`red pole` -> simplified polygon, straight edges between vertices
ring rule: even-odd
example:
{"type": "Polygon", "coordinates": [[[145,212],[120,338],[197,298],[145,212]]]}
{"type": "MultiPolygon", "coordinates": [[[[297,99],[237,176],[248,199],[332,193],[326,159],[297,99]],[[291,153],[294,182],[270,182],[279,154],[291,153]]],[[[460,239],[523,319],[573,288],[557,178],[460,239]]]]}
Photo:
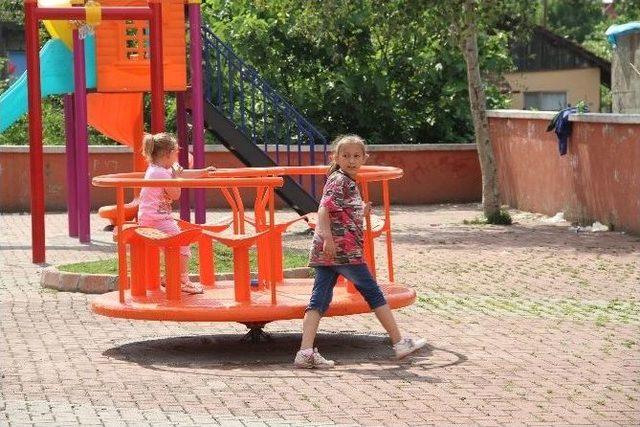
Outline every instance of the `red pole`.
{"type": "Polygon", "coordinates": [[[164,132],[165,128],[164,99],[163,55],[162,44],[162,5],[160,0],[149,0],[148,4],[152,14],[151,20],[149,22],[151,80],[151,127],[152,133],[164,132]]]}
{"type": "MultiPolygon", "coordinates": [[[[101,7],[101,20],[147,20],[151,18],[151,13],[149,9],[145,7],[101,7]]],[[[67,7],[55,8],[41,7],[36,10],[36,19],[43,20],[67,20],[71,19],[78,20],[86,20],[86,8],[71,8],[67,7]]],[[[80,1],[78,4],[82,6],[84,2],[80,1]]]]}
{"type": "Polygon", "coordinates": [[[36,14],[37,0],[25,0],[24,4],[25,14],[25,31],[28,95],[29,138],[30,154],[31,213],[32,230],[32,263],[45,263],[45,257],[44,197],[43,155],[42,138],[42,119],[39,50],[38,25],[36,14]]]}

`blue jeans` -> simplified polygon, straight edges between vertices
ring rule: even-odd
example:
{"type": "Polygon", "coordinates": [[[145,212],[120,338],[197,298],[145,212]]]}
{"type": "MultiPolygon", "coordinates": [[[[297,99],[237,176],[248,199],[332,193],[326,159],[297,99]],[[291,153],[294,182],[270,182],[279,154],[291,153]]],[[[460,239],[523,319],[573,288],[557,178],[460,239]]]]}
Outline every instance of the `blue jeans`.
{"type": "Polygon", "coordinates": [[[337,281],[339,275],[341,275],[354,284],[356,288],[366,301],[372,310],[385,305],[387,302],[380,288],[371,275],[366,264],[345,264],[343,265],[321,266],[315,266],[315,279],[310,301],[306,310],[315,310],[323,314],[328,308],[332,300],[334,287],[337,281]]]}

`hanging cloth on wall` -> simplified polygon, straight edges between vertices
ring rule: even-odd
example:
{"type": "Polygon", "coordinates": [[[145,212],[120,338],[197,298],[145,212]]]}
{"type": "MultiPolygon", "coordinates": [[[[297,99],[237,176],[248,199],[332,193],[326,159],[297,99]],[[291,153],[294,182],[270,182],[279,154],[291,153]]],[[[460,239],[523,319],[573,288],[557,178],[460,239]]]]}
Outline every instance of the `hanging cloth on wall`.
{"type": "MultiPolygon", "coordinates": [[[[558,139],[558,147],[561,157],[567,153],[568,145],[568,139],[571,134],[572,124],[569,120],[569,116],[579,112],[579,108],[577,107],[570,107],[559,111],[551,120],[546,130],[548,132],[554,129],[558,139]]],[[[589,110],[585,108],[581,112],[585,112],[589,110]]]]}

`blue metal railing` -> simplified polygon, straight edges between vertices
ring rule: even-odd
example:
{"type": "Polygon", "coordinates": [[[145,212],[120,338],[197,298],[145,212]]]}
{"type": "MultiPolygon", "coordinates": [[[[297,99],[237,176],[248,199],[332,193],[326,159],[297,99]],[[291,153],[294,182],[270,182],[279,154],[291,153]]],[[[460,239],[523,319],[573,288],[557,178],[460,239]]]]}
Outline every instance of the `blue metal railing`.
{"type": "MultiPolygon", "coordinates": [[[[311,165],[316,164],[316,147],[320,148],[322,155],[322,162],[327,163],[327,139],[291,105],[276,92],[267,82],[262,79],[254,68],[240,59],[230,47],[220,40],[209,28],[202,26],[204,71],[204,87],[205,99],[214,106],[256,145],[263,146],[266,153],[268,145],[275,145],[275,162],[280,165],[302,165],[302,146],[309,146],[309,161],[311,165]],[[292,153],[292,146],[297,153],[292,153]]],[[[316,190],[315,179],[311,179],[311,193],[315,198],[316,190]]],[[[298,180],[302,185],[302,176],[298,180]]]]}

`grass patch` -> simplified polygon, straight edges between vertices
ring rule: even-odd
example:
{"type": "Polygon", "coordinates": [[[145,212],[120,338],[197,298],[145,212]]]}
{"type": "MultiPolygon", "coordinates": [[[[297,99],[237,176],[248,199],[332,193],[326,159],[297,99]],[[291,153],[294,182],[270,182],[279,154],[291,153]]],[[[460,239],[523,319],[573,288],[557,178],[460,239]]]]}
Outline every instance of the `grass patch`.
{"type": "MultiPolygon", "coordinates": [[[[109,259],[60,265],[57,268],[61,271],[74,273],[97,274],[118,274],[118,259],[115,257],[109,259]]],[[[231,250],[226,246],[219,244],[214,244],[216,272],[220,273],[233,272],[233,255],[231,250]]],[[[302,267],[306,267],[308,263],[308,251],[300,249],[285,249],[283,251],[284,258],[283,265],[285,269],[302,267]]],[[[199,259],[197,246],[192,246],[191,251],[192,255],[189,264],[189,272],[193,274],[198,274],[199,270],[199,259]]],[[[252,272],[257,270],[257,260],[255,248],[250,251],[250,264],[252,272]]]]}
{"type": "Polygon", "coordinates": [[[493,214],[488,217],[482,215],[470,220],[464,219],[463,222],[464,225],[485,225],[489,224],[496,225],[512,225],[512,219],[508,211],[502,209],[498,212],[493,214]]]}
{"type": "MultiPolygon", "coordinates": [[[[566,319],[595,322],[596,326],[603,327],[612,322],[636,325],[640,324],[640,305],[635,300],[585,301],[574,299],[532,299],[523,297],[467,295],[443,294],[432,292],[418,296],[417,305],[425,309],[453,312],[459,311],[480,313],[492,315],[510,314],[514,315],[556,319],[566,319]]],[[[637,344],[633,341],[626,341],[621,344],[628,348],[637,344]]]]}
{"type": "Polygon", "coordinates": [[[475,218],[470,220],[466,219],[463,220],[463,224],[466,225],[485,225],[488,223],[486,218],[483,216],[479,216],[475,218]]]}

